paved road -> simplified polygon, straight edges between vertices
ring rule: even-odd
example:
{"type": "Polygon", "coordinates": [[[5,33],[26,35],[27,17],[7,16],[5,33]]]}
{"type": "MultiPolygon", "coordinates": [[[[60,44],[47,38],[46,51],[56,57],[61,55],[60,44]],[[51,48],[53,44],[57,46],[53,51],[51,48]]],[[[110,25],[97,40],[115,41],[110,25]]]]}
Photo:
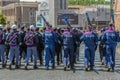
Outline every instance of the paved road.
{"type": "Polygon", "coordinates": [[[95,67],[94,71],[86,72],[84,71],[83,62],[83,50],[84,52],[83,46],[81,46],[80,51],[80,63],[79,61],[77,65],[76,63],[76,70],[74,74],[73,71],[63,71],[63,64],[59,65],[61,66],[56,66],[56,69],[54,70],[50,70],[46,71],[44,67],[45,66],[39,66],[39,69],[35,70],[32,70],[32,65],[29,66],[29,70],[24,70],[24,67],[21,67],[21,69],[15,70],[16,69],[11,70],[7,69],[0,69],[0,80],[120,80],[120,54],[117,53],[116,56],[116,63],[115,72],[107,72],[107,70],[103,67],[105,66],[101,66],[99,60],[99,54],[97,50],[96,52],[95,63],[95,67]]]}

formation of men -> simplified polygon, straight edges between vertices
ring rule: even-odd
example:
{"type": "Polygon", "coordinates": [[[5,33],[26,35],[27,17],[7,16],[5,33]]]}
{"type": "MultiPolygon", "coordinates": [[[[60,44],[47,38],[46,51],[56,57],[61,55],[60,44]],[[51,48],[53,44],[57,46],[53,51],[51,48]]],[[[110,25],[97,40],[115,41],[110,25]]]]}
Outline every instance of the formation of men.
{"type": "Polygon", "coordinates": [[[85,46],[84,53],[84,63],[85,71],[92,70],[93,70],[94,66],[95,52],[97,48],[97,47],[99,43],[100,59],[103,66],[103,64],[107,67],[108,71],[114,71],[115,63],[115,58],[117,42],[119,42],[119,33],[113,29],[113,25],[110,23],[108,28],[102,28],[101,30],[101,34],[100,36],[94,31],[89,27],[86,31],[82,32],[81,31],[77,29],[65,28],[64,30],[59,28],[56,28],[52,29],[52,26],[50,26],[46,24],[46,28],[42,31],[39,31],[39,28],[35,28],[35,27],[36,26],[32,25],[28,28],[25,30],[24,31],[24,27],[21,27],[18,32],[16,24],[10,27],[5,28],[7,29],[5,30],[2,29],[2,25],[0,25],[0,54],[1,58],[0,59],[2,63],[2,67],[5,68],[7,64],[8,66],[9,64],[9,69],[12,69],[12,65],[15,64],[15,68],[17,69],[20,68],[22,59],[25,61],[24,66],[24,67],[27,71],[29,63],[29,59],[34,62],[33,69],[37,69],[38,67],[37,61],[39,60],[40,65],[43,65],[43,55],[45,55],[45,67],[48,71],[50,67],[51,66],[53,70],[54,68],[55,70],[55,61],[57,61],[57,65],[61,65],[59,64],[62,63],[64,64],[64,68],[65,72],[69,67],[71,70],[75,70],[75,66],[73,65],[77,62],[75,61],[79,61],[79,47],[82,42],[84,42],[85,46]],[[56,54],[57,58],[55,58],[55,56],[56,54]],[[50,64],[51,61],[51,65],[50,64]]]}

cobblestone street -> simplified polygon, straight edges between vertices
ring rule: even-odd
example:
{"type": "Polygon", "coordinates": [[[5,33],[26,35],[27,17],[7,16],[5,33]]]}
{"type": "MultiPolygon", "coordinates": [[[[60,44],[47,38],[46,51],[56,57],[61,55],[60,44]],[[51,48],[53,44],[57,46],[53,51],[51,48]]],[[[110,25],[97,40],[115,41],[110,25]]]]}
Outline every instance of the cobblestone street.
{"type": "MultiPolygon", "coordinates": [[[[115,72],[107,72],[107,69],[104,68],[104,66],[101,66],[99,58],[99,54],[97,50],[95,60],[95,66],[94,71],[85,72],[84,70],[83,63],[83,54],[84,50],[82,45],[80,48],[80,62],[78,62],[75,66],[75,73],[72,72],[74,71],[64,71],[63,68],[63,64],[59,65],[61,66],[56,66],[56,69],[54,70],[45,70],[44,66],[38,66],[40,67],[36,70],[34,70],[33,71],[32,66],[30,62],[29,70],[24,70],[24,66],[23,66],[19,69],[15,70],[13,65],[13,70],[5,69],[1,69],[0,72],[0,80],[120,80],[120,54],[117,53],[116,56],[116,63],[115,72]]],[[[23,62],[22,65],[24,65],[23,62]]]]}

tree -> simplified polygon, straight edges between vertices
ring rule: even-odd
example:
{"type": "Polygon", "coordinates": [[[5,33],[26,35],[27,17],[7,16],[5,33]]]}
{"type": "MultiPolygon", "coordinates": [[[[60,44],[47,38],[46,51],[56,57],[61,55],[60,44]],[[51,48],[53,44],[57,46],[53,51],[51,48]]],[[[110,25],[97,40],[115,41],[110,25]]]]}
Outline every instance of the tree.
{"type": "Polygon", "coordinates": [[[0,14],[0,25],[1,23],[4,27],[6,24],[6,20],[7,20],[6,16],[4,16],[1,12],[0,14]]]}
{"type": "Polygon", "coordinates": [[[111,3],[104,0],[68,0],[70,6],[71,5],[85,5],[98,4],[109,4],[111,3]]]}

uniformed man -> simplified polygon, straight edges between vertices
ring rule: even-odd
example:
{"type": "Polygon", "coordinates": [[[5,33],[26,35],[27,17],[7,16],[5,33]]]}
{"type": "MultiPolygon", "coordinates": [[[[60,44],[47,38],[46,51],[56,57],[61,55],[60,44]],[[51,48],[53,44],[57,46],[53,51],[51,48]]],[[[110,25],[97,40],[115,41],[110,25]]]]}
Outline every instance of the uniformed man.
{"type": "Polygon", "coordinates": [[[26,52],[27,47],[25,43],[24,44],[24,39],[26,32],[24,29],[24,27],[23,25],[20,29],[19,34],[21,36],[21,40],[20,51],[19,61],[19,65],[21,65],[21,59],[23,56],[23,60],[25,58],[27,53],[26,54],[27,50],[26,52]]]}
{"type": "Polygon", "coordinates": [[[41,66],[42,64],[43,66],[43,59],[42,52],[44,49],[44,45],[42,35],[39,31],[39,28],[36,28],[35,32],[36,30],[36,37],[38,37],[39,41],[38,45],[37,43],[37,47],[38,59],[41,61],[39,62],[41,66]]]}
{"type": "Polygon", "coordinates": [[[78,63],[76,61],[76,54],[78,45],[77,41],[78,43],[79,39],[77,36],[77,32],[75,28],[72,28],[71,34],[72,33],[74,35],[76,43],[75,41],[74,44],[74,63],[78,63]]]}
{"type": "Polygon", "coordinates": [[[114,70],[115,65],[115,61],[116,47],[117,43],[119,40],[119,36],[117,32],[113,29],[113,25],[111,22],[109,25],[109,29],[105,31],[102,37],[102,42],[105,42],[106,46],[106,51],[107,63],[108,71],[112,70],[113,72],[114,70]]]}
{"type": "Polygon", "coordinates": [[[52,69],[56,68],[55,67],[55,44],[57,41],[55,34],[52,30],[50,26],[46,24],[46,29],[43,35],[45,47],[45,66],[48,71],[49,67],[49,61],[51,60],[52,65],[52,69]]]}
{"type": "Polygon", "coordinates": [[[30,31],[26,32],[25,36],[24,41],[27,46],[27,55],[25,61],[25,67],[26,71],[28,68],[27,67],[29,63],[29,59],[31,56],[32,54],[34,59],[34,64],[33,69],[36,69],[37,67],[37,48],[36,43],[37,45],[39,41],[37,37],[36,36],[34,30],[35,32],[35,28],[34,25],[30,25],[30,31]]]}
{"type": "Polygon", "coordinates": [[[68,64],[68,59],[70,63],[70,69],[73,70],[74,70],[74,46],[75,38],[74,33],[73,35],[70,31],[70,28],[66,28],[68,29],[65,29],[62,35],[63,44],[64,54],[64,71],[66,71],[68,64]]]}
{"type": "Polygon", "coordinates": [[[77,35],[77,39],[76,43],[77,41],[76,45],[77,44],[76,57],[77,61],[81,60],[79,59],[80,55],[79,56],[80,52],[79,54],[80,48],[80,43],[79,38],[84,34],[79,30],[78,29],[76,33],[77,35]]]}
{"type": "MultiPolygon", "coordinates": [[[[7,41],[5,41],[5,64],[7,64],[8,57],[10,48],[9,43],[8,45],[7,41]]],[[[5,35],[5,40],[6,38],[10,32],[11,28],[9,27],[7,27],[5,35]]]]}
{"type": "Polygon", "coordinates": [[[11,69],[12,62],[14,57],[14,55],[16,60],[15,67],[16,69],[19,68],[18,62],[19,60],[19,45],[21,45],[21,39],[19,33],[18,35],[17,26],[16,25],[12,25],[11,29],[12,27],[12,30],[8,35],[6,39],[10,46],[10,53],[9,58],[10,64],[9,65],[9,69],[11,69]]]}
{"type": "Polygon", "coordinates": [[[57,43],[55,43],[55,51],[57,58],[56,57],[57,61],[57,65],[60,65],[60,56],[61,52],[60,54],[61,50],[61,37],[60,32],[59,34],[57,27],[56,29],[55,27],[54,32],[57,38],[57,43]]]}
{"type": "Polygon", "coordinates": [[[85,71],[88,71],[90,66],[90,70],[93,70],[94,64],[95,50],[95,45],[98,40],[98,38],[90,29],[90,28],[81,36],[80,41],[84,41],[85,47],[85,51],[84,55],[85,53],[84,57],[84,61],[85,71]]]}
{"type": "Polygon", "coordinates": [[[5,34],[4,34],[2,29],[3,27],[4,26],[0,25],[0,55],[2,62],[2,68],[6,67],[5,66],[5,54],[4,53],[5,47],[4,42],[5,44],[5,34]]]}
{"type": "Polygon", "coordinates": [[[102,28],[101,30],[101,34],[99,38],[100,44],[99,45],[99,49],[100,57],[101,65],[105,65],[105,64],[106,60],[105,62],[106,58],[106,47],[105,43],[102,42],[102,37],[105,30],[105,28],[102,28]]]}

